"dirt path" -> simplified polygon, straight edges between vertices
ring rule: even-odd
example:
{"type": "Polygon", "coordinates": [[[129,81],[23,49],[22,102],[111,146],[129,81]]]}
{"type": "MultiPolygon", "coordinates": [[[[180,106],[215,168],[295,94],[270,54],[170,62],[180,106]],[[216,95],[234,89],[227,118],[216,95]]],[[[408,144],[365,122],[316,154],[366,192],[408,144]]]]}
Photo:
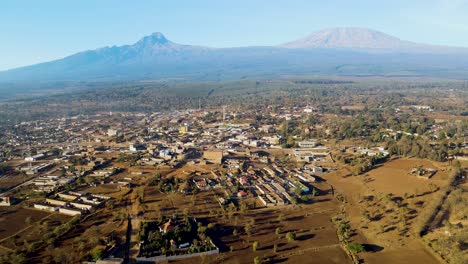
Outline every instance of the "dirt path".
{"type": "Polygon", "coordinates": [[[136,201],[137,193],[134,191],[132,191],[127,201],[128,224],[127,229],[126,238],[126,242],[125,263],[135,263],[139,252],[139,247],[138,243],[137,238],[139,231],[140,221],[138,215],[138,205],[136,201]]]}
{"type": "Polygon", "coordinates": [[[302,255],[309,252],[318,252],[325,249],[336,248],[338,247],[339,249],[340,245],[338,244],[332,244],[334,245],[329,245],[317,247],[312,247],[295,251],[290,252],[286,254],[278,255],[278,259],[279,257],[280,259],[289,257],[297,255],[302,255]]]}

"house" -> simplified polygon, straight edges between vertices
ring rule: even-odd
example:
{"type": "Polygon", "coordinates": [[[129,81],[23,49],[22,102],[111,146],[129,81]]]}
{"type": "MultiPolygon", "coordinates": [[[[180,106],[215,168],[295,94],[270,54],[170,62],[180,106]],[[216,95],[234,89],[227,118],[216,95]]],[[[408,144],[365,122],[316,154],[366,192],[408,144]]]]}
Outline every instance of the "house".
{"type": "Polygon", "coordinates": [[[246,176],[241,176],[239,179],[239,183],[242,185],[248,185],[249,183],[249,182],[246,176]]]}
{"type": "Polygon", "coordinates": [[[146,149],[146,146],[143,144],[131,144],[129,147],[129,151],[135,152],[137,151],[141,151],[146,149]]]}
{"type": "Polygon", "coordinates": [[[111,137],[119,135],[121,132],[120,130],[116,129],[108,129],[107,134],[110,138],[111,137]]]}
{"type": "Polygon", "coordinates": [[[99,260],[95,263],[98,264],[122,264],[124,263],[124,259],[122,258],[104,258],[106,259],[99,260]]]}
{"type": "Polygon", "coordinates": [[[206,179],[204,178],[194,178],[193,181],[198,189],[203,190],[209,190],[210,188],[210,186],[208,184],[206,179]]]}
{"type": "Polygon", "coordinates": [[[39,204],[34,204],[34,208],[41,210],[54,212],[57,211],[58,211],[58,207],[50,206],[51,205],[39,204]]]}
{"type": "Polygon", "coordinates": [[[238,192],[237,195],[238,198],[244,198],[248,196],[248,193],[246,191],[242,190],[238,192]]]}
{"type": "Polygon", "coordinates": [[[80,210],[66,208],[62,208],[62,207],[58,209],[59,213],[61,213],[67,215],[73,216],[78,215],[82,215],[82,211],[80,210]]]}
{"type": "Polygon", "coordinates": [[[0,206],[10,206],[12,203],[11,199],[9,198],[11,197],[0,197],[0,206]]]}
{"type": "Polygon", "coordinates": [[[179,128],[179,132],[180,134],[184,134],[188,132],[189,130],[188,125],[183,125],[185,126],[180,126],[179,128]]]}
{"type": "Polygon", "coordinates": [[[299,143],[298,141],[298,146],[301,148],[313,148],[318,144],[314,141],[300,141],[299,143]]]}
{"type": "Polygon", "coordinates": [[[54,199],[48,198],[47,197],[46,202],[53,205],[61,206],[65,206],[67,203],[68,202],[59,200],[54,199]]]}

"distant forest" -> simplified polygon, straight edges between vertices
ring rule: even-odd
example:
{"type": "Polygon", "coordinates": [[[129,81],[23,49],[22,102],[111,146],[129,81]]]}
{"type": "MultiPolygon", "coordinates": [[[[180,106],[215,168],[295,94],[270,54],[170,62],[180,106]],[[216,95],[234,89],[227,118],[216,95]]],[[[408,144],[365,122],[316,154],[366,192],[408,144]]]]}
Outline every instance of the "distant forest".
{"type": "Polygon", "coordinates": [[[378,109],[382,110],[403,105],[423,104],[431,106],[435,110],[444,111],[453,115],[468,115],[467,95],[468,91],[468,81],[433,81],[378,79],[356,79],[348,80],[336,79],[301,79],[255,80],[199,82],[192,81],[142,82],[108,83],[97,83],[82,85],[71,91],[67,89],[59,90],[55,87],[52,95],[40,95],[23,98],[0,101],[0,122],[7,123],[37,119],[109,112],[146,112],[169,111],[202,108],[206,109],[225,105],[242,109],[263,109],[269,106],[313,106],[323,113],[345,114],[350,111],[341,106],[360,104],[365,105],[367,109],[378,109]],[[450,104],[446,102],[450,98],[462,99],[461,104],[450,104]]]}

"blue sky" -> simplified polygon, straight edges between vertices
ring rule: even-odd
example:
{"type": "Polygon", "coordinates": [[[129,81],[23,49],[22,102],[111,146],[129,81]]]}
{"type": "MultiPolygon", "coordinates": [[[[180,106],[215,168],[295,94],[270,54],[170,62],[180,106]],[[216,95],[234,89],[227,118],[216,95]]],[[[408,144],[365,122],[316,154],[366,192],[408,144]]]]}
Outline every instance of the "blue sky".
{"type": "Polygon", "coordinates": [[[161,32],[169,39],[178,43],[222,47],[261,45],[275,45],[296,39],[324,28],[343,26],[365,27],[379,30],[406,40],[434,44],[468,47],[468,0],[387,0],[329,0],[325,1],[297,0],[130,0],[0,0],[0,70],[17,67],[59,58],[81,51],[105,46],[130,44],[135,42],[143,36],[157,31],[161,32]]]}

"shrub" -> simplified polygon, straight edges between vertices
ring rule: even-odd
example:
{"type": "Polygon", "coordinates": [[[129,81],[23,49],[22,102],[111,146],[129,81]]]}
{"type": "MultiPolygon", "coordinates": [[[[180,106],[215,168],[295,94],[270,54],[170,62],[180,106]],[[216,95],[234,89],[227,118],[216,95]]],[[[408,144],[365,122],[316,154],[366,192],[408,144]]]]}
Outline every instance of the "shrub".
{"type": "Polygon", "coordinates": [[[363,245],[358,243],[350,243],[347,245],[348,249],[349,250],[354,253],[366,252],[364,251],[366,251],[363,245]]]}

